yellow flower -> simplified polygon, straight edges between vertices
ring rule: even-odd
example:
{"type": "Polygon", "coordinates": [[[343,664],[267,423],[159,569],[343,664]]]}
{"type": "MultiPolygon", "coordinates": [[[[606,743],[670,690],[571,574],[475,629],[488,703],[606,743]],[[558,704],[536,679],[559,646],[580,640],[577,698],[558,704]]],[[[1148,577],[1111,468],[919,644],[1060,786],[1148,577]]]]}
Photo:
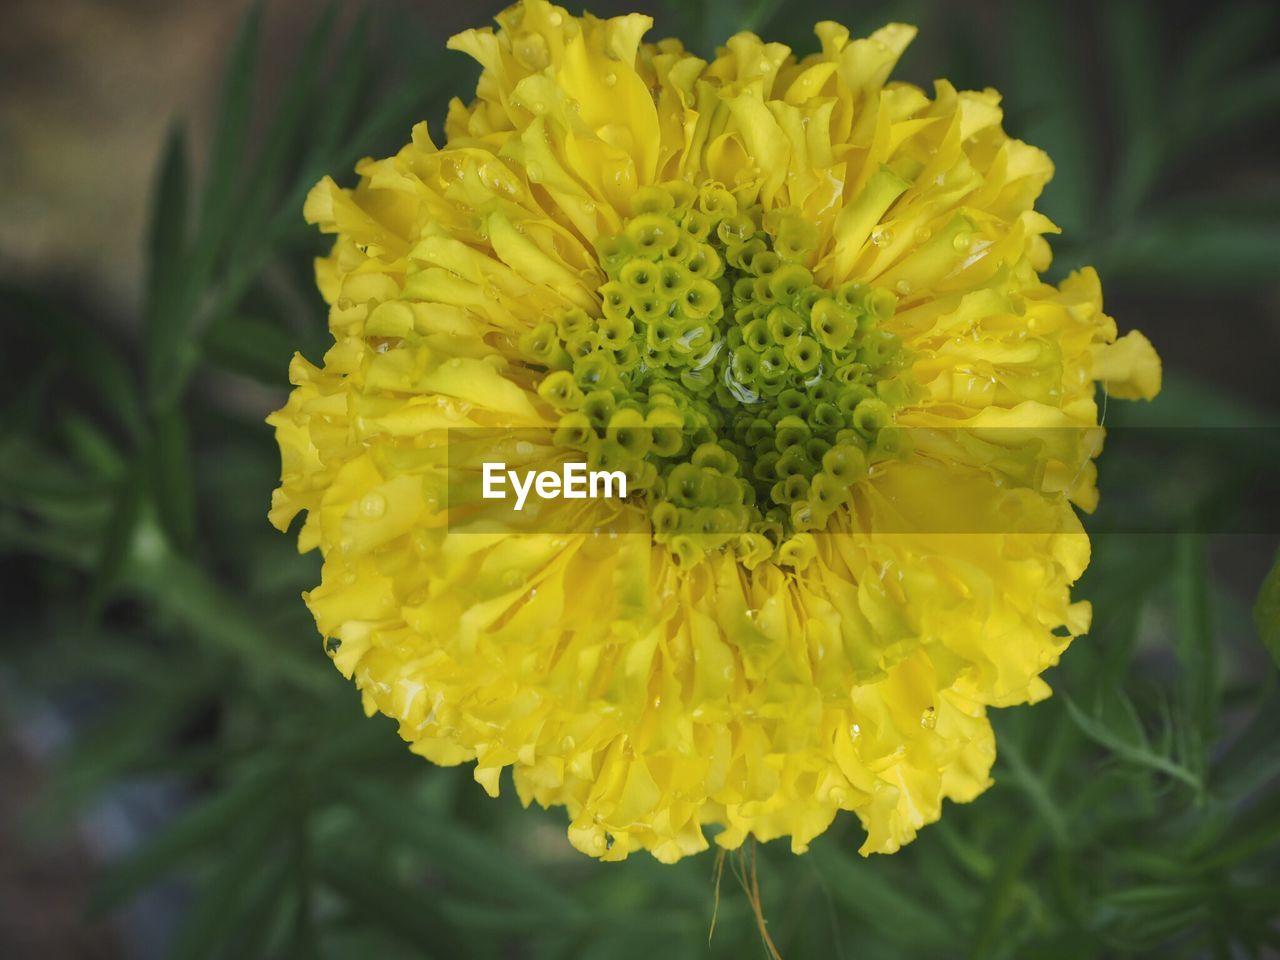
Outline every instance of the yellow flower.
{"type": "Polygon", "coordinates": [[[1151,397],[1159,390],[1160,360],[1141,333],[1118,339],[1092,269],[1044,284],[1053,224],[1032,207],[1053,170],[1047,155],[1003,133],[996,92],[925,91],[886,79],[915,30],[895,23],[859,40],[833,22],[816,26],[821,51],[798,59],[784,46],[739,33],[707,63],[672,40],[644,44],[649,17],[577,18],[542,0],[528,0],[449,42],[483,66],[473,103],[452,102],[440,148],[421,123],[397,156],[360,162],[354,190],[324,179],[307,198],[305,217],[337,240],[316,271],[335,342],[319,367],[295,356],[289,403],[272,416],[284,464],[270,519],[282,531],[304,510],[299,547],[323,552],[322,582],[305,597],[337,667],[360,687],[367,710],[395,717],[412,750],[441,765],[475,761],[475,779],[492,795],[508,766],[522,801],[567,807],[573,846],[614,860],[642,847],[667,863],[707,847],[787,836],[798,853],[844,809],[856,813],[868,833],[861,852],[893,852],[939,815],[943,798],[967,802],[988,787],[995,746],[986,710],[1047,697],[1041,674],[1090,623],[1089,604],[1070,598],[1090,551],[1073,507],[1094,508],[1095,382],[1119,397],[1151,397]],[[582,460],[624,468],[634,487],[627,502],[548,503],[537,528],[455,529],[446,443],[464,427],[491,431],[490,449],[453,450],[455,473],[496,452],[525,466],[582,460]],[[612,536],[590,532],[622,512],[646,531],[612,536]]]}

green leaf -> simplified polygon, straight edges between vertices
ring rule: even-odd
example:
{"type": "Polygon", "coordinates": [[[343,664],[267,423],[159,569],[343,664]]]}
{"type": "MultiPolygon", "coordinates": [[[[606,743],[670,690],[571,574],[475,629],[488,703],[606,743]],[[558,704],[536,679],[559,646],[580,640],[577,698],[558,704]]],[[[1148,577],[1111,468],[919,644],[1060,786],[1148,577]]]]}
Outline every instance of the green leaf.
{"type": "Polygon", "coordinates": [[[268,792],[259,792],[252,803],[238,810],[234,820],[222,822],[220,843],[224,846],[212,862],[210,871],[199,886],[192,909],[187,913],[169,955],[172,960],[193,960],[218,956],[233,960],[267,955],[260,942],[249,949],[234,949],[234,944],[259,939],[279,905],[289,863],[279,841],[289,833],[289,816],[296,814],[291,805],[291,794],[279,776],[268,792]]]}
{"type": "Polygon", "coordinates": [[[1072,28],[1064,7],[1052,3],[1028,2],[1011,6],[1012,28],[1019,41],[1010,45],[1013,69],[1007,92],[1015,94],[1016,116],[1006,125],[1012,134],[1038,146],[1052,156],[1056,173],[1044,193],[1041,208],[1070,235],[1081,236],[1090,226],[1095,207],[1095,156],[1097,141],[1077,61],[1066,56],[1071,44],[1063,41],[1072,28]]]}
{"type": "Polygon", "coordinates": [[[260,821],[264,806],[278,791],[283,778],[283,771],[279,766],[260,770],[220,789],[160,830],[138,851],[108,866],[90,898],[88,908],[91,916],[100,916],[115,909],[157,882],[201,850],[217,850],[218,846],[256,820],[260,821]]]}
{"type": "Polygon", "coordinates": [[[238,173],[247,168],[245,153],[253,100],[254,81],[263,7],[261,0],[254,1],[241,21],[223,76],[223,84],[215,131],[208,161],[208,171],[202,197],[198,241],[204,268],[208,269],[230,224],[234,208],[232,201],[238,173]]]}
{"type": "Polygon", "coordinates": [[[111,439],[90,420],[76,413],[67,413],[61,424],[62,431],[66,436],[71,452],[80,465],[97,475],[109,479],[117,477],[125,467],[125,461],[111,439]]]}
{"type": "MultiPolygon", "coordinates": [[[[187,698],[196,696],[191,680],[170,677],[167,691],[146,691],[146,695],[123,702],[112,712],[96,718],[93,728],[85,733],[56,769],[48,793],[35,815],[41,820],[56,823],[68,818],[88,799],[108,784],[120,779],[139,767],[149,755],[164,748],[188,707],[187,698]]],[[[89,634],[89,642],[99,642],[99,634],[89,634]]]]}
{"type": "MultiPolygon", "coordinates": [[[[773,21],[783,6],[783,0],[755,0],[750,9],[741,19],[736,30],[760,33],[773,21]]],[[[720,40],[727,39],[728,35],[720,40]]]]}
{"type": "Polygon", "coordinates": [[[1176,648],[1181,667],[1180,676],[1181,693],[1198,748],[1196,752],[1198,764],[1204,763],[1204,746],[1213,743],[1216,731],[1218,671],[1209,598],[1209,575],[1206,562],[1204,537],[1185,533],[1178,539],[1178,561],[1177,592],[1181,607],[1176,638],[1176,648]]]}
{"type": "Polygon", "coordinates": [[[1115,280],[1137,280],[1147,284],[1167,284],[1171,290],[1193,289],[1199,292],[1222,289],[1236,291],[1241,283],[1266,283],[1274,278],[1275,264],[1280,261],[1280,225],[1266,221],[1224,220],[1215,217],[1175,218],[1148,219],[1141,228],[1118,237],[1101,252],[1108,275],[1115,280]]]}
{"type": "Polygon", "coordinates": [[[195,495],[190,446],[184,412],[180,406],[167,409],[157,416],[149,461],[151,469],[151,488],[161,524],[173,547],[180,552],[190,551],[195,539],[195,495]]]}
{"type": "Polygon", "coordinates": [[[511,903],[535,905],[541,910],[560,916],[573,916],[579,912],[573,900],[561,894],[541,877],[510,858],[504,857],[499,849],[456,825],[447,826],[404,798],[393,798],[358,781],[345,785],[345,790],[369,820],[392,828],[399,839],[425,852],[439,868],[448,872],[458,884],[485,898],[508,899],[511,903]]]}
{"type": "Polygon", "coordinates": [[[900,890],[896,884],[888,884],[877,869],[878,861],[865,860],[853,855],[853,851],[839,848],[832,840],[815,842],[810,852],[833,894],[849,912],[895,943],[920,947],[943,947],[952,943],[953,933],[936,913],[900,890]]]}
{"type": "Polygon", "coordinates": [[[158,306],[149,328],[147,342],[147,375],[152,406],[161,410],[173,404],[184,388],[198,359],[196,329],[200,321],[201,299],[206,293],[223,252],[229,230],[240,211],[234,200],[238,173],[246,168],[245,151],[253,99],[254,69],[262,16],[262,2],[254,2],[242,20],[224,75],[224,83],[195,233],[192,237],[189,255],[183,262],[181,282],[175,279],[174,293],[158,306]]]}
{"type": "Polygon", "coordinates": [[[88,611],[91,619],[96,618],[103,605],[111,596],[122,580],[140,515],[141,501],[140,486],[135,468],[127,471],[119,480],[112,498],[112,504],[106,524],[100,535],[97,558],[89,593],[88,611]]]}
{"type": "Polygon", "coordinates": [[[1155,183],[1165,156],[1163,115],[1166,101],[1161,95],[1160,79],[1163,73],[1156,42],[1160,25],[1149,8],[1139,3],[1115,3],[1107,6],[1107,36],[1111,49],[1110,63],[1115,73],[1123,144],[1107,210],[1112,221],[1123,222],[1132,217],[1155,183]]]}
{"type": "Polygon", "coordinates": [[[1180,96],[1174,102],[1193,102],[1201,98],[1206,88],[1266,44],[1276,20],[1276,11],[1270,4],[1256,2],[1239,2],[1220,6],[1197,33],[1192,48],[1178,70],[1180,96]]]}
{"type": "Polygon", "coordinates": [[[1254,607],[1254,619],[1260,638],[1276,663],[1280,666],[1280,553],[1278,553],[1272,567],[1264,579],[1259,591],[1254,607]]]}
{"type": "MultiPolygon", "coordinates": [[[[186,136],[182,125],[171,128],[162,156],[159,173],[153,193],[147,244],[146,322],[148,326],[167,321],[180,289],[188,239],[188,206],[191,187],[186,136]]],[[[149,337],[156,335],[149,330],[149,337]]]]}
{"type": "Polygon", "coordinates": [[[258,318],[232,314],[214,319],[205,334],[206,353],[210,361],[223,368],[270,386],[288,388],[288,363],[297,347],[296,338],[274,324],[258,318]]]}
{"type": "MultiPolygon", "coordinates": [[[[1071,718],[1085,735],[1110,751],[1122,760],[1163,773],[1191,787],[1198,793],[1204,788],[1201,780],[1194,773],[1163,754],[1153,751],[1144,737],[1127,738],[1099,719],[1084,712],[1071,698],[1064,695],[1063,700],[1071,718]]],[[[1133,706],[1126,698],[1120,698],[1132,714],[1133,706]]]]}
{"type": "Polygon", "coordinates": [[[465,941],[435,902],[428,889],[410,890],[393,878],[385,861],[352,856],[332,851],[317,864],[318,875],[328,887],[345,899],[360,917],[383,926],[406,943],[420,950],[425,958],[447,958],[477,955],[474,943],[465,941]]]}
{"type": "MultiPolygon", "coordinates": [[[[337,57],[338,68],[326,86],[332,95],[326,100],[323,111],[316,121],[310,140],[312,148],[304,167],[314,169],[314,165],[331,159],[331,155],[343,141],[367,80],[369,12],[367,8],[360,13],[337,57]]],[[[369,142],[363,138],[352,138],[350,142],[363,145],[369,142]]],[[[358,150],[368,149],[361,145],[358,150]]]]}
{"type": "Polygon", "coordinates": [[[1216,797],[1229,804],[1236,804],[1248,797],[1274,777],[1280,776],[1280,738],[1275,735],[1280,726],[1280,691],[1273,685],[1267,695],[1257,707],[1249,723],[1212,766],[1210,782],[1216,797]]]}
{"type": "MultiPolygon", "coordinates": [[[[212,649],[235,657],[251,676],[288,681],[300,689],[318,693],[332,690],[330,678],[302,655],[306,647],[265,631],[250,610],[198,565],[178,555],[163,553],[137,563],[130,571],[129,585],[134,592],[151,600],[161,613],[184,626],[193,638],[206,642],[212,649]]],[[[315,662],[321,664],[323,659],[317,656],[315,662]]]]}
{"type": "Polygon", "coordinates": [[[1195,144],[1220,154],[1222,146],[1218,139],[1227,135],[1244,137],[1251,133],[1247,128],[1254,123],[1265,124],[1280,105],[1280,65],[1273,62],[1257,68],[1246,74],[1203,91],[1198,102],[1204,105],[1200,109],[1184,111],[1182,122],[1175,128],[1170,149],[1184,150],[1195,144]]]}
{"type": "Polygon", "coordinates": [[[259,247],[269,243],[263,232],[282,197],[292,196],[292,184],[284,181],[289,161],[298,161],[305,152],[310,136],[302,136],[307,118],[321,105],[323,95],[331,88],[321,74],[323,55],[332,34],[338,7],[336,3],[330,1],[315,22],[292,69],[288,86],[282,96],[279,108],[271,118],[265,143],[254,165],[253,176],[232,235],[228,257],[234,263],[248,248],[259,247]]]}
{"type": "Polygon", "coordinates": [[[163,155],[154,193],[147,246],[147,293],[144,314],[144,342],[147,349],[147,380],[153,396],[175,376],[175,367],[188,361],[184,349],[190,307],[194,300],[189,287],[188,200],[191,188],[185,135],[181,127],[175,127],[171,132],[163,155]]]}
{"type": "Polygon", "coordinates": [[[1001,848],[994,873],[984,892],[983,901],[976,918],[976,925],[968,956],[976,960],[996,955],[995,946],[1015,905],[1020,879],[1035,852],[1040,831],[1039,824],[1033,821],[1024,824],[1001,848]]]}
{"type": "Polygon", "coordinates": [[[0,301],[9,305],[26,323],[29,330],[38,331],[52,350],[82,382],[92,388],[96,395],[135,439],[145,434],[145,419],[139,399],[136,378],[117,346],[81,317],[74,318],[40,296],[22,288],[0,281],[0,301]]]}

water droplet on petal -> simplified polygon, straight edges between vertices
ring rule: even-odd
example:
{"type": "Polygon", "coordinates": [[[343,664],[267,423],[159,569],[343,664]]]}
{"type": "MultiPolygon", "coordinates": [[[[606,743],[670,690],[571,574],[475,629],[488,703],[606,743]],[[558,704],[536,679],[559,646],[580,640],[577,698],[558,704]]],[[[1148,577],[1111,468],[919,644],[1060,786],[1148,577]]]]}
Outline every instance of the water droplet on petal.
{"type": "Polygon", "coordinates": [[[937,720],[935,707],[929,706],[922,714],[920,724],[923,729],[930,730],[935,729],[937,720]]]}
{"type": "Polygon", "coordinates": [[[372,492],[365,495],[360,502],[360,511],[366,518],[375,519],[380,517],[385,513],[387,504],[385,497],[379,493],[372,492]]]}
{"type": "Polygon", "coordinates": [[[895,288],[900,295],[906,295],[910,293],[912,288],[911,282],[905,279],[901,279],[895,284],[895,288]]]}
{"type": "Polygon", "coordinates": [[[961,233],[956,235],[952,242],[953,248],[958,252],[965,252],[971,247],[971,239],[969,235],[965,233],[961,233]]]}
{"type": "Polygon", "coordinates": [[[516,37],[512,47],[515,58],[525,68],[532,71],[541,70],[549,64],[549,51],[545,38],[539,34],[533,33],[523,33],[516,37]]]}
{"type": "Polygon", "coordinates": [[[856,740],[861,736],[861,728],[859,724],[855,723],[850,726],[849,732],[851,739],[856,740]]]}
{"type": "Polygon", "coordinates": [[[613,87],[617,82],[617,74],[611,71],[604,75],[603,82],[606,87],[613,87]]]}
{"type": "Polygon", "coordinates": [[[874,246],[881,248],[892,242],[893,236],[893,229],[887,228],[877,229],[872,232],[870,239],[874,246]]]}

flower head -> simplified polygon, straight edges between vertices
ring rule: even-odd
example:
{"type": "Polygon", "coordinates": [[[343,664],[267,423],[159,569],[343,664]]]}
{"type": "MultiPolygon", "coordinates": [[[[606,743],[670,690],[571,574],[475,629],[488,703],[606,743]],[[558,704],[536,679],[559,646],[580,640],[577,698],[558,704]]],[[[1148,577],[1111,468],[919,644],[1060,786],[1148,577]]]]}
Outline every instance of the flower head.
{"type": "Polygon", "coordinates": [[[1090,549],[1073,507],[1094,507],[1095,382],[1121,397],[1150,397],[1159,389],[1159,359],[1140,333],[1118,339],[1091,269],[1054,286],[1042,282],[1053,224],[1032,207],[1053,169],[1044,153],[1003,133],[998,95],[936,84],[932,95],[886,78],[915,31],[895,24],[857,41],[834,22],[816,26],[821,51],[798,59],[787,47],[739,33],[707,63],[672,40],[644,44],[649,17],[577,18],[543,0],[527,0],[498,16],[498,30],[470,30],[449,41],[483,65],[474,102],[453,101],[439,148],[421,123],[397,156],[360,162],[354,190],[323,180],[307,198],[306,217],[337,240],[316,270],[335,342],[320,367],[295,357],[289,403],[272,417],[284,463],[270,518],[283,530],[304,510],[299,547],[323,552],[322,582],[306,598],[338,668],[360,686],[367,710],[393,716],[414,751],[442,765],[475,761],[475,778],[493,795],[507,766],[522,801],[567,807],[570,841],[584,853],[616,860],[641,847],[667,862],[706,848],[787,835],[799,852],[844,809],[857,813],[868,833],[862,852],[892,852],[939,815],[943,797],[967,802],[987,787],[995,748],[986,708],[1039,700],[1050,692],[1039,676],[1089,624],[1089,606],[1070,597],[1090,549]],[[547,506],[537,528],[455,529],[449,478],[485,451],[448,450],[459,427],[490,431],[504,459],[542,465],[573,459],[624,471],[632,484],[627,502],[547,506]],[[628,512],[643,533],[593,534],[597,521],[628,512]]]}

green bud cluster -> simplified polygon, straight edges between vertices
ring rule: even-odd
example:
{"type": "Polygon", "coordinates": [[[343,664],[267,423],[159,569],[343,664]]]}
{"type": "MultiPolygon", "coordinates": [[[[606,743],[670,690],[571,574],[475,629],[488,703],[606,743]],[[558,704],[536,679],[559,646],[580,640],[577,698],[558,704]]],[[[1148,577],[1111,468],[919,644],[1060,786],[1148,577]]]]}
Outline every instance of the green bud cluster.
{"type": "Polygon", "coordinates": [[[820,530],[875,461],[899,455],[902,439],[892,425],[894,412],[909,396],[905,354],[897,337],[883,328],[897,306],[892,292],[852,282],[831,291],[816,283],[810,268],[817,259],[818,231],[794,210],[741,206],[730,192],[716,184],[673,183],[641,189],[633,199],[633,215],[618,234],[599,239],[596,249],[608,279],[600,288],[602,318],[578,310],[567,310],[523,335],[520,346],[528,361],[545,371],[538,393],[561,413],[555,442],[584,453],[590,469],[621,469],[628,474],[628,489],[649,502],[655,537],[682,563],[695,563],[707,550],[732,547],[749,567],[771,556],[799,566],[813,553],[808,530],[820,530]]]}

